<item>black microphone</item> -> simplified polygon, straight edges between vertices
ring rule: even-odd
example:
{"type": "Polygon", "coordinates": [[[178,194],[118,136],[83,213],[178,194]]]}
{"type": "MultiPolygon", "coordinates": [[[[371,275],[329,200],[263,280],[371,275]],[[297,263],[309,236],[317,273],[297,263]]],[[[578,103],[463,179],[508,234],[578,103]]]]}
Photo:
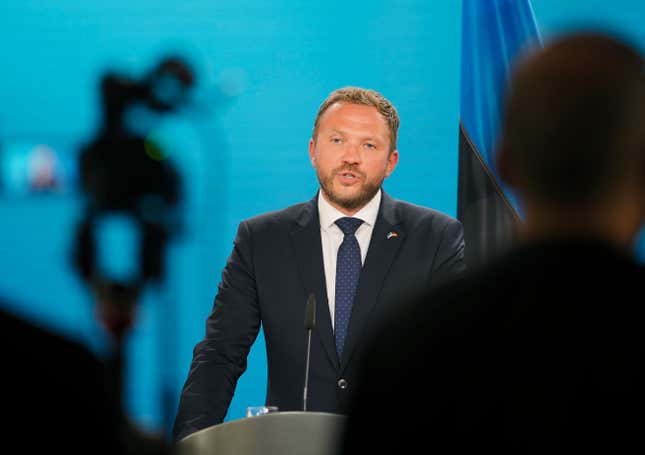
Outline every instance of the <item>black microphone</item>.
{"type": "Polygon", "coordinates": [[[310,360],[311,338],[312,331],[315,327],[316,300],[315,296],[312,292],[307,299],[306,305],[304,327],[307,332],[308,341],[307,342],[307,352],[306,361],[305,378],[303,394],[303,411],[307,410],[308,381],[310,360]]]}

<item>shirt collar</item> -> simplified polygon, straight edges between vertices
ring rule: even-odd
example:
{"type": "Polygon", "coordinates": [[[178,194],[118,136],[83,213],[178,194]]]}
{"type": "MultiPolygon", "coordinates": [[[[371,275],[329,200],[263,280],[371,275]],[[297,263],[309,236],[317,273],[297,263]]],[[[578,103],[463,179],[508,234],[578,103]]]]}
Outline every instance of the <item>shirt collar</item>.
{"type": "MultiPolygon", "coordinates": [[[[319,191],[318,198],[318,208],[321,227],[326,230],[335,225],[335,221],[340,218],[347,216],[333,206],[326,200],[322,194],[322,191],[319,191]]],[[[364,223],[372,227],[374,226],[377,216],[382,196],[381,193],[381,189],[379,189],[373,198],[355,214],[351,217],[361,219],[364,223]]]]}

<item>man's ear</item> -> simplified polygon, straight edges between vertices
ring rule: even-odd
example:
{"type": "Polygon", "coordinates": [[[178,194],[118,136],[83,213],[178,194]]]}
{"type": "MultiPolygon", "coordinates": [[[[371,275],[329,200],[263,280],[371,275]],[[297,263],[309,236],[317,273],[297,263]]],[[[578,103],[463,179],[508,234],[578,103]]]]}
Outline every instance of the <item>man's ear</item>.
{"type": "Polygon", "coordinates": [[[313,167],[316,168],[315,146],[315,142],[313,138],[310,138],[308,149],[309,149],[309,153],[310,161],[313,167]]]}
{"type": "Polygon", "coordinates": [[[391,151],[388,156],[386,168],[385,177],[389,177],[394,170],[398,163],[399,159],[399,155],[398,150],[394,149],[396,150],[391,151]]]}

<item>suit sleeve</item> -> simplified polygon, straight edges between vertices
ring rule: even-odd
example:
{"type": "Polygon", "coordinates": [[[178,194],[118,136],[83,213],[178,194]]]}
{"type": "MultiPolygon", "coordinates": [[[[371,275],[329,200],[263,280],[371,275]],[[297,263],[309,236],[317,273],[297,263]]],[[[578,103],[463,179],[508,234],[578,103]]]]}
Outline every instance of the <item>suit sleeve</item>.
{"type": "Polygon", "coordinates": [[[247,222],[242,222],[239,226],[233,249],[224,269],[215,299],[212,311],[207,320],[205,337],[195,346],[190,370],[182,391],[178,411],[173,430],[173,439],[177,441],[196,431],[222,422],[225,416],[232,398],[238,378],[246,370],[248,353],[259,332],[260,322],[260,314],[253,261],[253,249],[251,229],[247,222]]]}
{"type": "Polygon", "coordinates": [[[464,253],[465,245],[463,227],[461,223],[457,220],[449,220],[444,227],[441,234],[441,239],[435,255],[434,261],[433,274],[430,281],[433,287],[450,280],[465,271],[466,267],[464,259],[464,253]]]}

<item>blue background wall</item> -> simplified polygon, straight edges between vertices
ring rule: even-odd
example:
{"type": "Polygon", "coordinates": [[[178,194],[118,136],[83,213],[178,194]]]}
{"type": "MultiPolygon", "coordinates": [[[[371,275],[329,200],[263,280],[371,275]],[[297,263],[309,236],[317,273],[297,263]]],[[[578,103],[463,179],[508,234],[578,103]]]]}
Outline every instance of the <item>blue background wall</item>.
{"type": "MultiPolygon", "coordinates": [[[[179,393],[188,370],[194,344],[202,337],[206,318],[239,220],[311,198],[318,187],[306,150],[317,108],[328,93],[339,86],[356,85],[378,89],[397,106],[402,120],[399,138],[400,164],[384,188],[394,196],[456,215],[461,7],[460,0],[350,1],[241,0],[227,1],[114,0],[107,2],[4,0],[0,16],[0,68],[0,177],[0,294],[8,300],[4,304],[46,326],[88,344],[100,354],[105,346],[105,333],[94,318],[92,297],[69,265],[71,234],[82,210],[74,173],[74,161],[79,145],[92,137],[99,120],[97,82],[102,72],[110,68],[137,78],[170,50],[186,56],[198,71],[197,106],[161,120],[152,133],[171,150],[170,160],[182,171],[186,196],[182,210],[186,228],[173,245],[167,259],[169,277],[162,286],[148,289],[140,304],[140,312],[129,339],[126,389],[128,409],[135,420],[148,429],[166,431],[175,415],[179,393]],[[50,145],[61,161],[65,180],[61,191],[33,195],[22,186],[25,172],[19,168],[35,145],[50,145]]],[[[534,11],[543,39],[569,29],[593,25],[621,32],[645,47],[645,4],[639,0],[533,0],[534,11]]],[[[248,370],[241,379],[227,419],[242,418],[246,406],[263,402],[265,382],[263,342],[261,336],[252,350],[248,370]]]]}

